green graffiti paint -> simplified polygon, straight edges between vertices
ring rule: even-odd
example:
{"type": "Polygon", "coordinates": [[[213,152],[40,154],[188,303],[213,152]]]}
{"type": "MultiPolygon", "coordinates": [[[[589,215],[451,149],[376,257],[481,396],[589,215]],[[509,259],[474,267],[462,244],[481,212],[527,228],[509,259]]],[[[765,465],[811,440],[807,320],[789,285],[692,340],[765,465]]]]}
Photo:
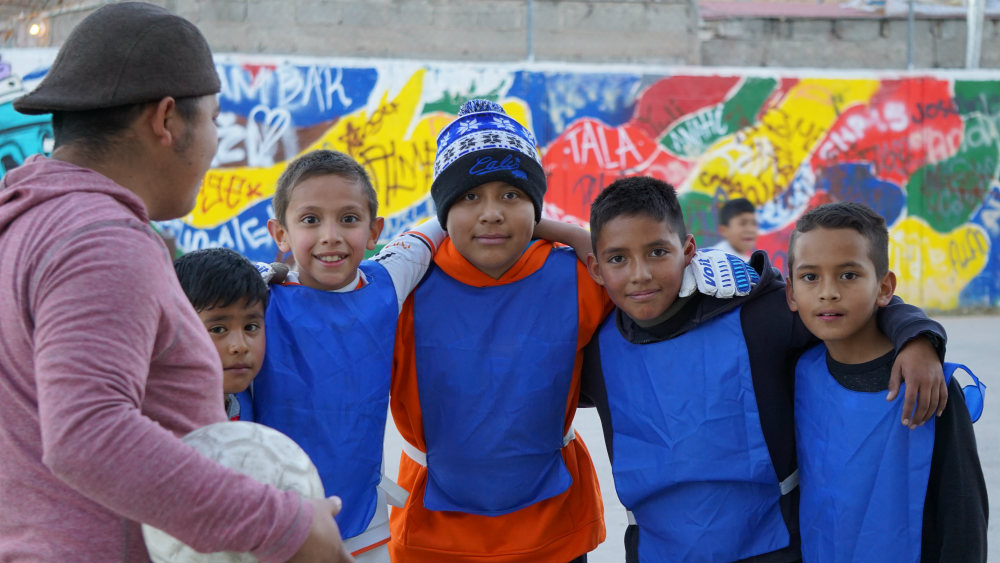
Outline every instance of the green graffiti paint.
{"type": "Polygon", "coordinates": [[[989,131],[992,126],[991,119],[980,114],[975,114],[965,118],[965,131],[961,146],[956,154],[941,161],[924,166],[911,176],[906,188],[908,213],[925,219],[932,228],[941,233],[946,233],[968,222],[972,214],[983,202],[997,174],[1000,161],[1000,143],[995,136],[982,136],[981,131],[989,131]]]}
{"type": "Polygon", "coordinates": [[[743,84],[733,96],[724,102],[701,110],[682,120],[667,132],[660,141],[662,146],[679,156],[690,157],[697,157],[718,140],[757,122],[757,116],[763,104],[779,84],[776,79],[751,77],[744,80],[743,84]]]}

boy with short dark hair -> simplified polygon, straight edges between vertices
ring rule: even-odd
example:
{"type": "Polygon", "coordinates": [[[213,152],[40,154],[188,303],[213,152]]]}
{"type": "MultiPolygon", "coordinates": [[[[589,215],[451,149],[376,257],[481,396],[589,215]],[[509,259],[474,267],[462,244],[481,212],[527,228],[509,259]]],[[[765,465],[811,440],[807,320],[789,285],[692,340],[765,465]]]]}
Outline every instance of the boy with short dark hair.
{"type": "Polygon", "coordinates": [[[744,198],[734,198],[726,201],[721,207],[718,214],[718,232],[724,238],[713,247],[738,256],[748,262],[756,247],[758,232],[758,226],[755,207],[750,201],[744,198]]]}
{"type": "Polygon", "coordinates": [[[344,508],[337,517],[346,548],[360,561],[387,561],[388,503],[399,488],[382,477],[383,444],[391,377],[392,348],[400,306],[425,273],[435,248],[445,236],[436,222],[429,222],[396,238],[371,261],[364,260],[365,252],[375,248],[385,220],[377,215],[378,201],[367,171],[349,155],[337,151],[315,150],[292,161],[279,178],[273,200],[275,216],[267,225],[281,252],[291,252],[296,263],[285,284],[273,286],[266,316],[268,348],[262,370],[251,389],[254,420],[287,434],[303,448],[316,465],[327,493],[341,496],[344,508]]]}
{"type": "Polygon", "coordinates": [[[987,494],[971,420],[960,385],[946,368],[951,399],[940,417],[910,432],[891,422],[902,413],[902,404],[883,401],[895,354],[892,344],[876,323],[876,312],[889,303],[895,288],[895,274],[888,269],[888,234],[884,219],[865,205],[840,201],[818,207],[799,218],[788,248],[789,277],[786,288],[788,304],[812,333],[824,341],[801,356],[795,370],[795,419],[800,475],[800,524],[803,562],[924,561],[986,561],[987,549],[987,494]]]}
{"type": "Polygon", "coordinates": [[[240,405],[235,395],[246,390],[260,370],[265,354],[265,338],[264,315],[268,300],[268,288],[255,266],[247,259],[233,250],[224,248],[212,248],[190,252],[174,260],[174,268],[182,288],[212,338],[222,363],[224,406],[230,420],[240,420],[240,405]]]}
{"type": "MultiPolygon", "coordinates": [[[[650,177],[630,177],[611,183],[592,204],[591,224],[594,253],[587,261],[593,279],[604,286],[617,308],[588,347],[584,361],[583,394],[597,406],[602,421],[618,495],[635,520],[626,533],[626,561],[736,561],[759,557],[770,562],[799,560],[795,446],[792,412],[792,370],[798,353],[816,340],[786,307],[782,281],[762,251],[754,254],[750,264],[760,275],[760,282],[747,297],[723,300],[697,294],[678,300],[676,290],[685,267],[695,256],[694,238],[686,231],[674,188],[650,177]]],[[[899,362],[909,384],[907,401],[919,387],[920,407],[913,424],[931,415],[939,405],[928,401],[932,390],[943,387],[938,356],[928,341],[919,337],[911,347],[908,342],[926,331],[943,340],[944,330],[917,310],[896,300],[880,318],[900,351],[899,362]]]]}

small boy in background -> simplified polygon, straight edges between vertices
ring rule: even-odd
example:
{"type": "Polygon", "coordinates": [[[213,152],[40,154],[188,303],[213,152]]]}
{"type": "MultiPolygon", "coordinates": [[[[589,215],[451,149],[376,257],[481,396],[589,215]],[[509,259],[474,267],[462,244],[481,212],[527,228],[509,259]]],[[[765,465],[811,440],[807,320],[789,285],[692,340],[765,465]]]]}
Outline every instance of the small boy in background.
{"type": "MultiPolygon", "coordinates": [[[[590,221],[594,253],[588,259],[589,272],[606,289],[617,309],[603,324],[585,353],[581,393],[599,408],[619,499],[631,513],[625,540],[627,562],[723,562],[757,558],[762,561],[789,562],[799,560],[797,478],[792,401],[793,368],[797,355],[816,340],[787,308],[782,280],[763,252],[756,252],[749,263],[761,279],[748,296],[724,300],[700,294],[677,298],[685,266],[696,259],[694,237],[687,232],[674,188],[653,177],[630,177],[613,182],[593,201],[590,221]]],[[[943,329],[916,309],[896,299],[879,317],[900,352],[897,360],[908,383],[906,399],[911,407],[919,389],[920,409],[906,424],[921,422],[942,406],[937,403],[944,387],[938,355],[930,342],[945,338],[943,329]],[[930,341],[918,335],[934,334],[930,341]]]]}
{"type": "Polygon", "coordinates": [[[789,241],[787,295],[789,307],[822,342],[809,350],[798,360],[795,372],[795,421],[800,473],[800,524],[803,562],[923,561],[986,561],[988,501],[971,419],[959,383],[945,370],[951,398],[940,417],[910,432],[892,421],[903,413],[901,402],[888,403],[883,399],[895,354],[892,343],[876,323],[876,313],[890,302],[896,285],[895,274],[888,269],[888,233],[884,219],[868,207],[849,201],[819,206],[800,217],[789,241]]]}
{"type": "Polygon", "coordinates": [[[268,297],[268,288],[253,264],[235,251],[224,248],[211,248],[188,253],[174,260],[174,268],[183,290],[211,336],[223,366],[223,388],[225,409],[230,420],[240,420],[240,405],[234,395],[246,390],[261,368],[266,349],[264,323],[268,297]]]}
{"type": "Polygon", "coordinates": [[[268,356],[250,392],[255,421],[277,429],[294,439],[314,461],[328,494],[336,494],[343,499],[343,510],[336,516],[348,551],[359,561],[388,561],[388,500],[403,491],[382,476],[383,441],[388,408],[393,347],[397,318],[403,302],[425,273],[434,250],[445,235],[434,220],[391,241],[372,261],[364,260],[365,252],[374,249],[383,227],[375,190],[365,169],[346,153],[317,149],[290,162],[279,179],[273,199],[275,218],[268,222],[268,230],[282,252],[292,252],[296,266],[283,285],[273,286],[266,316],[268,356]]]}
{"type": "Polygon", "coordinates": [[[745,261],[749,260],[756,247],[758,234],[758,226],[755,207],[749,200],[741,198],[727,200],[719,210],[718,219],[718,232],[724,238],[714,248],[739,256],[745,261]]]}

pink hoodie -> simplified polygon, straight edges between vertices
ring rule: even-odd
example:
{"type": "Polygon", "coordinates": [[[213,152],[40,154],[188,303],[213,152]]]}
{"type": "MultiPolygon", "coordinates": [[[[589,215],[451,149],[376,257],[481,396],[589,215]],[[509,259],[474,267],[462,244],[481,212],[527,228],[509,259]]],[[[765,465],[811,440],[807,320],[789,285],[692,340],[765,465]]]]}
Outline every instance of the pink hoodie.
{"type": "Polygon", "coordinates": [[[287,560],[303,543],[313,519],[310,505],[293,493],[285,493],[218,466],[177,439],[200,426],[225,420],[221,399],[222,369],[214,346],[178,284],[165,247],[149,226],[144,204],[136,195],[96,172],[43,157],[33,157],[4,177],[0,190],[0,561],[148,561],[138,522],[147,522],[172,534],[201,551],[250,551],[267,562],[287,560]]]}

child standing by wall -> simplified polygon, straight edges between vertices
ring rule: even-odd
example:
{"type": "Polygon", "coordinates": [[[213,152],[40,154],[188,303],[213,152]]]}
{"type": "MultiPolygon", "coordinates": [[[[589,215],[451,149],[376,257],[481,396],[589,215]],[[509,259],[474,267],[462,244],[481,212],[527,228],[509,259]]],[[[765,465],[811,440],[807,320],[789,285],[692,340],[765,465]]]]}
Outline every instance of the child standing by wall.
{"type": "Polygon", "coordinates": [[[756,217],[756,209],[749,200],[742,198],[737,198],[726,201],[719,210],[718,219],[718,230],[723,239],[713,247],[738,256],[748,262],[756,247],[758,232],[758,225],[756,217]]]}
{"type": "Polygon", "coordinates": [[[795,370],[795,415],[801,490],[800,514],[803,562],[894,561],[986,561],[987,549],[987,494],[971,420],[958,383],[946,369],[951,398],[940,417],[911,432],[891,422],[902,414],[902,404],[883,401],[896,351],[876,322],[876,313],[890,302],[895,288],[895,274],[888,269],[888,234],[884,219],[869,208],[853,202],[838,202],[814,208],[799,219],[789,242],[787,296],[790,307],[813,334],[824,341],[801,356],[795,370]]]}

